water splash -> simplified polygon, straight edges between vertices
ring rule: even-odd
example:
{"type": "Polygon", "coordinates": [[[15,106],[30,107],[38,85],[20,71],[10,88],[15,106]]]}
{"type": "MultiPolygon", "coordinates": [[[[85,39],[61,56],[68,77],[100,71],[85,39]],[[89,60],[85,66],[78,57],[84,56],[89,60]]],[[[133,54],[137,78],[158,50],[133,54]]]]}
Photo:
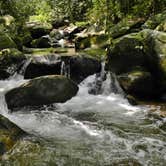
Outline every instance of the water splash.
{"type": "MultiPolygon", "coordinates": [[[[49,140],[49,143],[45,143],[46,149],[43,156],[49,156],[55,164],[55,158],[60,162],[66,152],[68,156],[72,154],[71,158],[77,158],[88,161],[96,161],[93,166],[97,163],[110,165],[115,162],[119,161],[131,163],[134,161],[138,162],[145,166],[150,165],[154,166],[166,162],[166,144],[165,133],[160,130],[155,124],[147,119],[147,108],[131,106],[125,98],[120,94],[116,94],[111,85],[111,80],[116,88],[117,87],[116,80],[112,81],[112,77],[107,74],[107,78],[102,81],[101,89],[102,89],[101,93],[94,95],[89,93],[90,89],[94,86],[96,79],[96,75],[93,75],[84,80],[79,86],[79,91],[77,95],[65,103],[61,104],[55,104],[51,107],[46,106],[39,108],[38,107],[29,109],[25,108],[20,109],[20,112],[10,114],[5,101],[4,95],[8,90],[20,85],[21,83],[26,82],[22,77],[14,78],[0,82],[0,113],[7,117],[26,131],[49,140]],[[54,156],[55,152],[64,149],[62,156],[54,156]],[[86,160],[84,154],[88,154],[86,160]],[[56,148],[51,148],[55,145],[56,148]]],[[[101,72],[100,78],[104,78],[106,74],[101,72]]],[[[43,157],[38,161],[43,164],[43,157]]],[[[70,161],[67,158],[67,163],[70,161]]],[[[40,154],[36,154],[37,157],[40,154]]]]}

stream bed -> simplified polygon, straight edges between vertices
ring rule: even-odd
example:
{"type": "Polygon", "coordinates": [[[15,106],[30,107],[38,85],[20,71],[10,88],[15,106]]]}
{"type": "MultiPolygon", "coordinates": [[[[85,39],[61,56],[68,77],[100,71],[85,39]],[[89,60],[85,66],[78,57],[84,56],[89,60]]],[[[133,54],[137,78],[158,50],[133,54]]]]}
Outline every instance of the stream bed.
{"type": "Polygon", "coordinates": [[[16,87],[25,81],[22,76],[16,75],[7,80],[0,81],[0,113],[8,118],[24,130],[30,134],[27,138],[13,147],[13,149],[3,156],[0,165],[9,166],[91,166],[166,166],[166,128],[162,126],[166,125],[166,118],[160,118],[157,116],[150,115],[150,108],[147,106],[131,106],[126,99],[124,99],[123,94],[116,94],[112,92],[112,88],[109,86],[111,82],[111,78],[107,78],[107,80],[103,82],[102,89],[102,93],[95,95],[89,93],[90,89],[94,86],[95,79],[95,75],[89,77],[82,82],[79,86],[79,91],[77,95],[65,103],[61,104],[54,104],[49,106],[37,107],[30,107],[22,108],[17,112],[11,113],[8,109],[4,97],[5,92],[10,89],[16,87]]]}

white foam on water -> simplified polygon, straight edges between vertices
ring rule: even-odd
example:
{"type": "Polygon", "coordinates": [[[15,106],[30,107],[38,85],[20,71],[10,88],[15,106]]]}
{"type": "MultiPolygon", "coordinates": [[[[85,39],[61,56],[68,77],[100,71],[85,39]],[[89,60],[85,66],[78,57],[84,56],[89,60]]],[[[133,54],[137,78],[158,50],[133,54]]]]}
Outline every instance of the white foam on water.
{"type": "MultiPolygon", "coordinates": [[[[122,94],[116,94],[111,91],[110,84],[110,80],[108,77],[104,82],[104,92],[97,95],[89,94],[89,90],[93,87],[96,77],[97,76],[93,75],[84,80],[79,86],[79,91],[77,95],[70,100],[64,103],[55,104],[55,108],[51,111],[49,110],[47,106],[43,107],[39,110],[37,108],[32,110],[28,110],[25,108],[18,112],[9,113],[5,100],[4,95],[7,91],[27,81],[28,80],[23,80],[23,76],[16,75],[7,80],[0,81],[0,113],[7,117],[27,132],[48,138],[55,138],[76,141],[81,140],[95,145],[95,150],[105,156],[105,160],[109,159],[110,155],[114,155],[116,153],[120,154],[120,151],[125,157],[128,155],[140,160],[144,165],[148,165],[149,158],[155,153],[156,157],[158,155],[157,153],[161,146],[166,146],[164,142],[161,140],[156,139],[142,135],[142,130],[138,130],[142,126],[135,126],[137,127],[134,132],[138,131],[137,135],[129,132],[125,132],[125,130],[128,130],[133,127],[146,116],[146,109],[141,107],[131,106],[122,94]],[[144,141],[147,147],[147,152],[141,149],[136,152],[133,148],[136,144],[140,144],[144,141]],[[104,123],[110,123],[110,129],[97,127],[104,123]],[[88,114],[87,119],[81,120],[75,118],[78,114],[82,118],[86,112],[88,114]],[[97,117],[95,122],[91,122],[88,118],[92,115],[97,117]],[[129,129],[127,126],[123,132],[123,126],[129,125],[129,129]],[[119,131],[124,137],[117,134],[119,131]],[[122,129],[115,126],[121,125],[122,129]]],[[[165,154],[164,148],[160,153],[160,155],[163,159],[165,154]]]]}

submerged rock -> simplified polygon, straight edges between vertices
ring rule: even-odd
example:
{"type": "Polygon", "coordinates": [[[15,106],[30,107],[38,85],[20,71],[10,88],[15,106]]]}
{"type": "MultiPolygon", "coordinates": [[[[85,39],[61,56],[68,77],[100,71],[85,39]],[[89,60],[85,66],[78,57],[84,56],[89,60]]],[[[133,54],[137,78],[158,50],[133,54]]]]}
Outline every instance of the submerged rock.
{"type": "Polygon", "coordinates": [[[6,152],[10,150],[17,142],[19,140],[24,136],[27,134],[21,129],[13,123],[6,118],[4,116],[0,115],[0,156],[4,154],[6,152]]]}
{"type": "Polygon", "coordinates": [[[0,79],[5,79],[7,78],[16,72],[23,64],[26,58],[24,54],[18,50],[14,48],[9,48],[11,49],[5,49],[0,52],[0,79]]]}
{"type": "Polygon", "coordinates": [[[45,76],[36,78],[29,81],[16,88],[13,89],[6,93],[5,97],[9,109],[26,106],[33,106],[49,104],[56,103],[61,103],[65,102],[75,96],[78,90],[78,87],[74,82],[67,78],[63,76],[53,75],[49,76],[45,76]]]}

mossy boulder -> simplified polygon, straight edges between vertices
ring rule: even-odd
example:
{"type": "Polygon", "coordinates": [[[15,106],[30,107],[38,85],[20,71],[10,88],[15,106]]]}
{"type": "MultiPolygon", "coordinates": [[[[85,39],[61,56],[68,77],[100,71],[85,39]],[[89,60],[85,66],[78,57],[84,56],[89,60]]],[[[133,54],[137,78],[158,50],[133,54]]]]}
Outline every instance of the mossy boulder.
{"type": "Polygon", "coordinates": [[[166,90],[166,33],[157,31],[149,30],[145,30],[141,32],[140,32],[143,36],[145,40],[144,53],[145,51],[147,61],[146,65],[150,72],[155,76],[156,80],[157,83],[158,81],[159,89],[157,90],[164,91],[166,90]]]}
{"type": "Polygon", "coordinates": [[[70,24],[69,20],[65,18],[59,18],[61,19],[56,20],[58,19],[52,21],[52,24],[53,28],[57,29],[64,26],[69,26],[70,24]]]}
{"type": "Polygon", "coordinates": [[[145,60],[144,45],[142,35],[135,33],[127,35],[126,35],[122,37],[115,40],[114,40],[110,53],[109,57],[110,62],[109,66],[114,73],[119,74],[124,73],[129,71],[137,66],[144,66],[145,62],[146,58],[145,60]]]}
{"type": "Polygon", "coordinates": [[[80,49],[90,48],[91,47],[90,36],[78,36],[75,40],[75,46],[76,50],[82,50],[80,49]]]}
{"type": "MultiPolygon", "coordinates": [[[[113,44],[111,47],[108,59],[108,63],[107,68],[114,72],[118,75],[125,74],[127,74],[133,71],[133,70],[142,68],[146,71],[150,73],[157,88],[154,87],[153,92],[155,95],[157,90],[159,94],[160,93],[164,93],[165,90],[166,92],[166,33],[152,30],[148,29],[141,31],[137,33],[132,33],[119,38],[113,40],[113,44]]],[[[147,79],[142,79],[142,76],[140,76],[143,83],[143,80],[145,81],[149,80],[149,85],[150,83],[150,76],[145,78],[147,79]]],[[[145,95],[149,93],[149,97],[151,94],[150,90],[145,93],[145,95]]],[[[131,90],[133,94],[134,92],[138,95],[137,90],[135,91],[131,90]]],[[[131,88],[126,88],[129,89],[131,88]]]]}
{"type": "Polygon", "coordinates": [[[51,34],[49,34],[51,38],[53,38],[57,40],[59,40],[63,38],[64,38],[64,34],[62,30],[57,29],[53,29],[50,33],[51,34]]]}
{"type": "Polygon", "coordinates": [[[34,48],[47,48],[51,47],[51,44],[50,39],[48,35],[44,36],[43,36],[38,39],[33,40],[31,43],[31,47],[34,48]]]}
{"type": "Polygon", "coordinates": [[[3,15],[5,16],[1,16],[0,19],[0,24],[4,24],[6,26],[10,26],[11,24],[15,22],[15,20],[13,16],[9,15],[3,15]]]}
{"type": "Polygon", "coordinates": [[[78,34],[79,34],[88,27],[88,23],[86,22],[76,22],[76,25],[71,25],[68,27],[64,29],[64,33],[65,32],[68,39],[71,40],[75,39],[78,34]]]}
{"type": "Polygon", "coordinates": [[[27,25],[26,25],[29,30],[31,34],[32,38],[36,39],[48,34],[49,34],[52,28],[53,27],[49,24],[47,24],[36,22],[28,22],[27,25]]]}
{"type": "Polygon", "coordinates": [[[27,134],[21,129],[13,123],[6,118],[4,116],[0,115],[0,156],[4,154],[6,152],[10,150],[17,142],[19,140],[24,136],[27,134]]]}
{"type": "Polygon", "coordinates": [[[49,76],[45,76],[36,78],[29,81],[14,89],[13,89],[6,93],[5,97],[9,109],[26,106],[35,106],[48,104],[57,103],[61,103],[65,102],[75,96],[78,90],[78,87],[74,82],[67,78],[63,76],[53,75],[49,76]]]}
{"type": "Polygon", "coordinates": [[[79,56],[73,56],[68,60],[68,56],[65,60],[64,58],[64,61],[68,61],[68,62],[64,62],[67,64],[69,61],[70,66],[70,75],[71,79],[78,83],[79,83],[89,76],[94,74],[96,73],[100,73],[101,69],[101,61],[96,59],[96,58],[89,57],[86,55],[81,55],[79,56]]]}
{"type": "Polygon", "coordinates": [[[153,29],[160,30],[162,31],[162,29],[159,29],[158,26],[160,26],[166,22],[166,11],[163,12],[153,16],[147,20],[143,26],[141,27],[148,29],[152,29],[155,30],[153,29]]]}
{"type": "Polygon", "coordinates": [[[0,31],[0,50],[8,48],[17,48],[17,45],[15,43],[8,34],[5,33],[0,31]]]}
{"type": "Polygon", "coordinates": [[[106,47],[108,44],[108,36],[102,33],[101,34],[99,33],[95,33],[97,34],[85,35],[81,36],[77,36],[75,40],[75,46],[76,50],[79,50],[89,48],[106,48],[106,47]]]}
{"type": "Polygon", "coordinates": [[[155,96],[156,94],[156,90],[155,81],[153,77],[150,72],[138,70],[133,70],[133,71],[123,74],[122,74],[118,76],[118,80],[121,86],[127,94],[129,94],[140,97],[146,97],[150,98],[155,96]]]}
{"type": "Polygon", "coordinates": [[[113,38],[117,38],[127,34],[137,32],[141,30],[141,27],[145,21],[143,20],[145,19],[130,19],[126,18],[124,19],[117,24],[112,26],[110,29],[111,37],[113,38]]]}
{"type": "Polygon", "coordinates": [[[24,54],[18,50],[14,48],[9,48],[11,49],[5,49],[0,52],[0,79],[5,79],[9,77],[9,76],[13,74],[20,69],[20,68],[23,64],[25,62],[26,58],[24,54]]]}
{"type": "Polygon", "coordinates": [[[30,47],[30,43],[31,43],[33,39],[30,33],[31,32],[26,31],[21,37],[22,43],[24,46],[29,47],[30,47]]]}
{"type": "Polygon", "coordinates": [[[157,26],[156,29],[157,31],[161,31],[166,32],[166,21],[162,23],[157,26]]]}

